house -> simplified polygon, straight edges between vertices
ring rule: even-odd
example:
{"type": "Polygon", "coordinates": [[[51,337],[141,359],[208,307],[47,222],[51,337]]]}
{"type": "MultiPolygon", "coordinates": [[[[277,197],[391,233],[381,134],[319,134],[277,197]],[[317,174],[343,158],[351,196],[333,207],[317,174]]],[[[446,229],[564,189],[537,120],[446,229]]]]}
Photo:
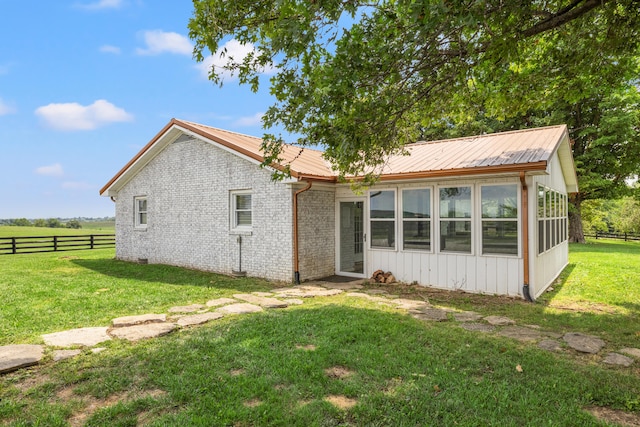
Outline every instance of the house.
{"type": "Polygon", "coordinates": [[[430,142],[420,142],[406,146],[409,154],[390,157],[377,183],[362,194],[353,193],[349,184],[341,183],[318,151],[285,145],[281,167],[290,167],[290,179],[273,182],[270,169],[261,168],[261,139],[181,120],[173,119],[99,191],[101,195],[111,197],[116,207],[116,255],[118,259],[175,265],[216,272],[243,274],[287,282],[316,279],[335,274],[365,278],[377,270],[391,271],[399,281],[471,292],[536,298],[553,282],[568,263],[567,195],[577,191],[577,181],[567,129],[564,125],[430,142]]]}

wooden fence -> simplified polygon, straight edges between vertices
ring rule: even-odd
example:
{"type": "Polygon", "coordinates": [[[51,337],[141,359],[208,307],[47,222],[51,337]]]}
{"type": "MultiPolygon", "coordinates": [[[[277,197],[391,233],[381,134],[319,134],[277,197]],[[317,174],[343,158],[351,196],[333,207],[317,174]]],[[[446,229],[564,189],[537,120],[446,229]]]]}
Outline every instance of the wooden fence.
{"type": "Polygon", "coordinates": [[[50,236],[12,237],[0,237],[0,255],[13,254],[20,254],[46,252],[79,250],[94,249],[115,246],[115,234],[92,234],[88,235],[50,236]]]}
{"type": "Polygon", "coordinates": [[[627,241],[640,241],[640,234],[634,233],[626,233],[604,232],[597,232],[594,234],[585,234],[586,237],[592,237],[596,239],[602,238],[611,239],[617,239],[627,241]]]}

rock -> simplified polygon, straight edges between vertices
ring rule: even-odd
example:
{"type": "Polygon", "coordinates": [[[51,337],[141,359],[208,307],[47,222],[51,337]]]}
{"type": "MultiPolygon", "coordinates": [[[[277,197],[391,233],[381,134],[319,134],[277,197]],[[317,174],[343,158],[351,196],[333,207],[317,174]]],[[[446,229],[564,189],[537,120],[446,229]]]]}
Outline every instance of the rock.
{"type": "Polygon", "coordinates": [[[202,324],[212,320],[220,319],[225,316],[221,313],[217,312],[207,312],[209,313],[204,313],[186,316],[180,318],[177,322],[177,324],[184,327],[186,326],[190,326],[202,324]]]}
{"type": "Polygon", "coordinates": [[[107,333],[107,327],[89,327],[87,328],[81,328],[54,333],[42,335],[44,341],[48,346],[62,347],[85,346],[91,347],[97,344],[111,339],[107,333]]]}
{"type": "Polygon", "coordinates": [[[252,292],[252,294],[257,296],[264,297],[272,297],[274,294],[270,292],[252,292]]]}
{"type": "Polygon", "coordinates": [[[616,365],[628,367],[635,361],[631,358],[617,353],[610,353],[604,358],[603,363],[612,365],[616,365]]]}
{"type": "Polygon", "coordinates": [[[170,313],[189,313],[196,312],[206,307],[204,306],[206,305],[198,304],[191,304],[193,305],[183,306],[178,306],[169,308],[168,311],[170,313]]]}
{"type": "Polygon", "coordinates": [[[10,372],[22,368],[37,364],[43,357],[44,347],[40,345],[34,345],[21,344],[17,345],[0,346],[0,374],[10,372]]]}
{"type": "Polygon", "coordinates": [[[356,289],[362,289],[363,287],[361,283],[362,281],[358,281],[341,283],[337,283],[323,282],[323,286],[327,288],[328,289],[349,290],[356,289]]]}
{"type": "Polygon", "coordinates": [[[99,347],[91,349],[91,351],[93,354],[97,354],[102,352],[106,350],[106,348],[104,347],[99,347]]]}
{"type": "Polygon", "coordinates": [[[448,319],[447,311],[441,309],[435,308],[421,308],[421,309],[413,311],[412,317],[422,320],[435,321],[439,322],[442,321],[447,321],[448,319]]]}
{"type": "Polygon", "coordinates": [[[301,305],[304,303],[303,300],[299,299],[291,298],[283,299],[283,301],[287,303],[289,305],[301,305]]]}
{"type": "Polygon", "coordinates": [[[245,301],[251,304],[255,304],[267,308],[285,308],[289,305],[282,301],[275,298],[258,296],[251,294],[233,294],[234,298],[245,301]]]}
{"type": "Polygon", "coordinates": [[[146,324],[138,324],[136,325],[113,328],[108,332],[114,337],[131,341],[137,341],[142,339],[159,337],[167,334],[173,331],[176,327],[176,325],[172,323],[148,323],[146,324]]]}
{"type": "Polygon", "coordinates": [[[618,350],[622,353],[624,353],[632,356],[636,358],[640,358],[640,349],[636,348],[624,348],[620,350],[618,350]]]}
{"type": "Polygon", "coordinates": [[[262,307],[253,304],[245,303],[235,303],[237,304],[232,304],[221,307],[215,311],[225,314],[241,314],[257,312],[263,311],[262,307]]]}
{"type": "Polygon", "coordinates": [[[379,294],[387,294],[389,293],[385,290],[381,289],[368,289],[364,291],[368,294],[374,295],[379,294]]]}
{"type": "Polygon", "coordinates": [[[373,296],[365,293],[359,292],[348,292],[345,296],[360,298],[368,299],[368,300],[388,305],[390,301],[386,298],[377,296],[373,296]]]}
{"type": "Polygon", "coordinates": [[[542,334],[535,330],[529,328],[516,326],[509,326],[499,331],[498,335],[505,337],[512,338],[521,341],[525,342],[530,341],[536,341],[542,338],[542,334]]]}
{"type": "Polygon", "coordinates": [[[120,317],[112,320],[112,327],[117,328],[146,324],[153,323],[161,323],[166,322],[166,314],[146,314],[142,315],[120,317]]]}
{"type": "Polygon", "coordinates": [[[74,357],[80,355],[82,352],[82,350],[55,350],[53,353],[53,359],[54,361],[58,361],[74,357]]]}
{"type": "Polygon", "coordinates": [[[566,333],[563,337],[564,341],[572,348],[576,350],[581,352],[593,354],[597,353],[605,346],[605,342],[601,339],[597,337],[579,333],[566,333]]]}
{"type": "Polygon", "coordinates": [[[538,345],[539,348],[549,351],[557,352],[562,350],[562,347],[559,342],[554,340],[548,339],[543,339],[538,345]]]}
{"type": "Polygon", "coordinates": [[[390,300],[391,303],[397,304],[397,309],[405,309],[409,310],[418,308],[423,307],[428,305],[428,303],[424,301],[406,299],[400,298],[390,300]]]}
{"type": "Polygon", "coordinates": [[[476,332],[484,332],[486,333],[495,331],[495,327],[490,325],[479,323],[464,323],[460,325],[462,326],[461,327],[466,330],[476,332]]]}
{"type": "Polygon", "coordinates": [[[237,301],[233,299],[229,298],[217,298],[219,299],[214,299],[207,302],[206,305],[208,307],[216,307],[234,303],[238,302],[237,301]]]}
{"type": "Polygon", "coordinates": [[[467,312],[457,312],[453,314],[455,320],[459,322],[474,322],[482,318],[482,315],[478,313],[465,311],[467,312]]]}
{"type": "Polygon", "coordinates": [[[343,292],[341,289],[325,289],[327,288],[316,286],[302,285],[291,288],[285,288],[275,289],[274,292],[280,296],[308,298],[313,297],[318,297],[331,296],[339,294],[343,292]]]}
{"type": "Polygon", "coordinates": [[[515,321],[507,317],[499,316],[486,316],[488,317],[484,317],[484,320],[491,325],[496,326],[502,326],[511,325],[515,324],[515,321]]]}

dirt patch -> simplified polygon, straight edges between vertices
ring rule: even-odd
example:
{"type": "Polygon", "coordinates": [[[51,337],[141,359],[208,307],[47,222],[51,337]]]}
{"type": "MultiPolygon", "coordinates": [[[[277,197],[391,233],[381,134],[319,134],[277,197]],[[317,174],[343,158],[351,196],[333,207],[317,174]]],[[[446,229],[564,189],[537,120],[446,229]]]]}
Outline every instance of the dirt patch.
{"type": "Polygon", "coordinates": [[[403,383],[403,379],[401,378],[393,378],[389,380],[388,380],[386,385],[384,389],[384,394],[391,397],[396,396],[397,393],[399,389],[402,385],[403,383]]]}
{"type": "Polygon", "coordinates": [[[311,400],[301,400],[297,401],[297,406],[299,407],[303,407],[311,403],[313,401],[311,400]]]}
{"type": "Polygon", "coordinates": [[[111,406],[126,398],[127,394],[125,393],[118,393],[109,396],[104,399],[98,399],[91,397],[87,397],[83,399],[84,407],[78,412],[72,415],[69,419],[69,423],[71,427],[82,426],[91,415],[102,408],[111,406]]]}
{"type": "Polygon", "coordinates": [[[253,399],[243,402],[243,404],[245,407],[252,408],[262,405],[263,403],[262,401],[256,398],[254,399],[253,399]]]}
{"type": "Polygon", "coordinates": [[[50,381],[50,377],[44,374],[40,374],[34,371],[24,370],[26,371],[20,371],[15,374],[17,378],[25,373],[28,374],[14,384],[17,389],[23,394],[29,390],[36,387],[43,385],[50,381]]]}
{"type": "Polygon", "coordinates": [[[312,344],[307,344],[309,345],[296,345],[296,349],[308,351],[314,351],[316,350],[316,346],[312,344]]]}
{"type": "Polygon", "coordinates": [[[342,366],[336,366],[329,368],[325,369],[325,371],[326,375],[332,378],[343,379],[345,379],[353,375],[353,371],[351,371],[348,369],[342,366]]]}
{"type": "Polygon", "coordinates": [[[245,374],[245,370],[243,369],[235,369],[230,371],[230,375],[236,377],[234,376],[239,376],[245,374]]]}
{"type": "Polygon", "coordinates": [[[615,314],[620,312],[619,308],[605,304],[586,301],[580,301],[565,303],[560,302],[556,303],[552,301],[549,303],[549,307],[560,310],[576,312],[586,312],[590,313],[607,314],[615,314]]]}
{"type": "Polygon", "coordinates": [[[341,395],[331,395],[324,398],[324,400],[330,403],[338,408],[342,410],[347,410],[351,408],[357,404],[357,400],[349,398],[345,396],[341,395]]]}
{"type": "Polygon", "coordinates": [[[617,424],[626,427],[640,427],[640,415],[626,412],[605,407],[589,407],[584,409],[598,419],[604,421],[617,424]]]}

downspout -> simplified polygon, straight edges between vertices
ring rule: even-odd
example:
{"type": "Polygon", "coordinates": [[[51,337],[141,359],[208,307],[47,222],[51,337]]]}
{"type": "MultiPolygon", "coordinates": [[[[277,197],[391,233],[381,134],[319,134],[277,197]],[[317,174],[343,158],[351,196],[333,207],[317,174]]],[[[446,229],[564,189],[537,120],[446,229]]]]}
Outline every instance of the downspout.
{"type": "Polygon", "coordinates": [[[530,302],[534,302],[530,294],[530,288],[529,283],[530,279],[529,264],[529,241],[528,194],[528,188],[526,184],[525,171],[520,171],[520,179],[522,190],[522,230],[523,250],[524,274],[523,295],[525,299],[530,302]]]}
{"type": "Polygon", "coordinates": [[[298,239],[298,195],[310,189],[312,185],[312,181],[307,181],[307,185],[302,189],[299,190],[294,193],[293,204],[293,225],[294,249],[294,276],[295,284],[300,284],[299,261],[299,256],[298,252],[299,248],[298,239]]]}

